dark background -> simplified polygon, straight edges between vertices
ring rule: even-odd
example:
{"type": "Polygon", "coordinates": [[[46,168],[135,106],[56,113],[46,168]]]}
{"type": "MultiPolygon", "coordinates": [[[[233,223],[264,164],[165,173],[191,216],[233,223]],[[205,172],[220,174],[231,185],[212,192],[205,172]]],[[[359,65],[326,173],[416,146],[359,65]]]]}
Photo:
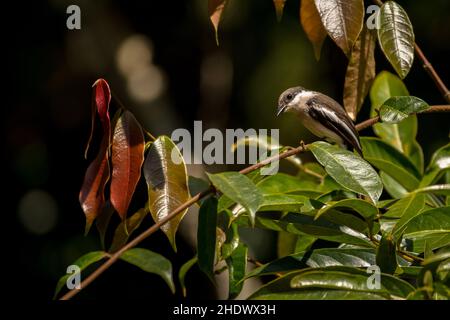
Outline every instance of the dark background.
{"type": "MultiPolygon", "coordinates": [[[[231,0],[220,28],[220,46],[216,47],[213,29],[207,17],[207,0],[135,1],[54,1],[11,5],[4,13],[7,81],[4,103],[5,157],[4,178],[6,193],[4,215],[12,221],[4,229],[8,239],[3,243],[13,253],[5,259],[10,270],[7,281],[13,285],[10,296],[44,301],[51,299],[56,282],[74,260],[85,253],[100,248],[97,232],[93,229],[87,237],[83,236],[84,216],[78,202],[78,193],[88,161],[83,159],[84,147],[89,133],[91,84],[99,77],[107,79],[113,91],[136,116],[146,129],[155,135],[170,134],[176,128],[192,128],[194,120],[204,120],[204,127],[229,128],[280,128],[281,144],[294,145],[301,139],[308,141],[313,138],[300,127],[294,117],[275,118],[274,113],[278,94],[288,87],[298,85],[324,92],[341,102],[346,64],[345,55],[327,38],[320,62],[314,60],[313,50],[298,22],[299,1],[288,0],[281,23],[276,22],[272,0],[237,1],[231,0]],[[81,7],[82,30],[69,31],[66,27],[66,7],[74,3],[81,7]]],[[[450,3],[446,0],[428,1],[398,1],[408,13],[413,23],[417,42],[446,83],[450,81],[450,3]]],[[[173,297],[163,282],[156,276],[146,274],[122,262],[118,262],[87,289],[78,294],[77,299],[169,299],[173,297]]],[[[450,119],[446,114],[420,116],[418,139],[424,150],[426,162],[434,149],[448,141],[450,119]]],[[[411,94],[422,98],[430,104],[444,104],[443,99],[417,59],[405,82],[411,94]]],[[[173,262],[175,271],[195,253],[181,236],[178,240],[178,254],[174,254],[163,234],[158,233],[140,245],[162,253],[173,262]]],[[[190,297],[206,299],[215,297],[213,287],[197,269],[193,269],[186,280],[190,297]]],[[[262,260],[274,255],[275,243],[266,241],[263,248],[253,248],[262,260]]],[[[377,71],[392,70],[377,47],[377,71]]],[[[145,188],[141,185],[136,196],[135,209],[145,201],[145,188]]],[[[369,104],[367,100],[359,120],[368,117],[369,104]]],[[[95,155],[91,150],[89,161],[95,155]]]]}

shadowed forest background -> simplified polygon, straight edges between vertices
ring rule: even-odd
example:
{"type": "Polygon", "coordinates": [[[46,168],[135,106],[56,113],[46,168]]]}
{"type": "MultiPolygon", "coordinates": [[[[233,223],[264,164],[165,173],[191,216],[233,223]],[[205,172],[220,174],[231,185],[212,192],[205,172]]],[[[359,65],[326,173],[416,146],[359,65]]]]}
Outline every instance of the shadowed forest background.
{"type": "MultiPolygon", "coordinates": [[[[20,295],[26,287],[28,299],[51,300],[57,280],[69,264],[86,252],[100,248],[95,228],[86,236],[82,236],[85,218],[78,201],[78,194],[88,162],[82,157],[90,126],[91,85],[99,77],[107,79],[113,92],[133,112],[144,127],[154,135],[169,134],[176,128],[192,129],[194,120],[203,120],[203,128],[280,128],[280,142],[285,145],[295,145],[302,139],[308,142],[315,139],[300,126],[294,117],[275,117],[276,102],[280,93],[288,87],[299,85],[325,93],[341,102],[347,59],[329,38],[325,41],[320,62],[315,61],[313,50],[299,24],[299,1],[287,0],[282,21],[277,24],[272,0],[230,1],[219,29],[220,47],[215,44],[214,32],[207,13],[207,2],[202,0],[144,1],[58,1],[54,0],[11,7],[5,14],[14,17],[8,25],[8,59],[5,63],[11,88],[6,92],[5,117],[6,167],[4,180],[8,182],[7,205],[15,234],[12,249],[16,258],[13,266],[17,274],[12,295],[20,295]],[[70,31],[66,27],[66,7],[75,3],[81,7],[81,30],[70,31]]],[[[450,26],[450,2],[443,0],[428,1],[398,1],[408,13],[413,24],[416,40],[445,82],[450,81],[450,26]]],[[[150,299],[168,299],[173,297],[164,282],[156,276],[139,272],[136,267],[119,262],[79,295],[77,299],[113,299],[119,297],[150,299]]],[[[426,163],[432,152],[448,140],[450,118],[447,114],[427,114],[419,118],[418,142],[423,146],[426,163]]],[[[179,235],[177,255],[170,247],[163,234],[159,232],[140,246],[164,253],[173,263],[175,271],[195,253],[189,237],[189,224],[179,235]]],[[[417,59],[405,82],[411,94],[422,98],[431,105],[445,102],[417,59]]],[[[194,268],[186,279],[189,297],[208,299],[217,296],[214,288],[198,269],[194,268]]],[[[270,234],[256,235],[246,239],[254,256],[262,261],[275,257],[276,241],[270,234]]],[[[130,213],[146,200],[146,187],[140,184],[130,213]]],[[[377,72],[392,69],[377,47],[377,72]]],[[[367,119],[369,110],[367,101],[357,119],[367,119]]],[[[187,169],[194,175],[204,169],[192,166],[187,169]]],[[[208,171],[218,171],[225,167],[204,167],[208,171]]],[[[291,169],[283,164],[282,171],[291,169]]]]}

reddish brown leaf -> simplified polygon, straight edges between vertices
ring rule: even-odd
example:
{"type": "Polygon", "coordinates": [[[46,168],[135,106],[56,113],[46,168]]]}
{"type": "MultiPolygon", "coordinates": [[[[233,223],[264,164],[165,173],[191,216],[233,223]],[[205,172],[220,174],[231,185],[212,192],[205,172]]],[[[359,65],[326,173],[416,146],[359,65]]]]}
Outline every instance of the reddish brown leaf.
{"type": "Polygon", "coordinates": [[[119,118],[115,127],[112,144],[112,174],[110,199],[112,204],[123,220],[126,216],[128,208],[137,184],[141,175],[141,169],[144,159],[144,145],[145,143],[142,128],[131,112],[125,111],[119,118]]]}
{"type": "Polygon", "coordinates": [[[347,68],[344,87],[344,106],[347,112],[354,121],[362,105],[372,83],[375,77],[375,61],[374,54],[376,35],[374,32],[364,27],[352,50],[349,63],[347,68]]]}
{"type": "Polygon", "coordinates": [[[300,10],[300,20],[303,28],[308,38],[313,45],[315,56],[319,61],[322,45],[327,35],[327,32],[323,26],[320,16],[315,5],[314,0],[302,0],[300,10]]]}
{"type": "Polygon", "coordinates": [[[283,10],[285,5],[286,0],[273,0],[276,12],[277,20],[280,22],[283,14],[283,10]]]}
{"type": "Polygon", "coordinates": [[[85,232],[87,233],[96,217],[100,214],[105,203],[104,190],[110,175],[108,157],[108,151],[110,143],[110,127],[109,106],[111,99],[111,94],[108,83],[102,79],[98,79],[93,86],[93,94],[92,103],[93,109],[92,124],[92,128],[85,154],[86,155],[92,136],[96,110],[100,118],[103,129],[103,136],[99,152],[97,156],[89,166],[86,172],[81,190],[79,196],[79,200],[86,217],[86,227],[85,232]]]}
{"type": "Polygon", "coordinates": [[[208,13],[215,30],[216,43],[219,44],[218,35],[218,31],[219,23],[220,23],[223,11],[228,1],[229,0],[209,0],[208,3],[208,13]]]}
{"type": "Polygon", "coordinates": [[[95,123],[95,112],[99,115],[102,125],[104,133],[110,132],[110,127],[109,106],[111,99],[111,94],[109,86],[107,82],[103,79],[98,79],[93,85],[92,104],[91,125],[91,129],[87,144],[85,150],[85,158],[87,158],[87,153],[92,139],[95,123]]]}
{"type": "Polygon", "coordinates": [[[86,224],[85,233],[87,233],[96,217],[100,214],[105,203],[104,190],[109,177],[109,164],[107,155],[107,151],[109,144],[109,137],[105,135],[103,138],[100,150],[97,156],[87,169],[79,196],[79,200],[86,217],[86,224]]]}

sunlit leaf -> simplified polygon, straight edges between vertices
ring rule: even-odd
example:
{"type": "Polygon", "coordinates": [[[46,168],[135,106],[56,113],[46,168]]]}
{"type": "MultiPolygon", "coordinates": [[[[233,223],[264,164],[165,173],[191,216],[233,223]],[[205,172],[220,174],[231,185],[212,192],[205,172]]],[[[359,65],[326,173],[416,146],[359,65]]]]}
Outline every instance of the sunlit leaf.
{"type": "Polygon", "coordinates": [[[214,265],[216,245],[217,210],[217,199],[214,197],[210,197],[202,203],[199,212],[198,218],[197,241],[197,251],[198,263],[201,270],[214,282],[214,265]]]}
{"type": "Polygon", "coordinates": [[[286,256],[295,252],[295,248],[298,236],[287,232],[281,231],[282,232],[278,232],[277,245],[277,256],[280,257],[286,256]]]}
{"type": "MultiPolygon", "coordinates": [[[[189,199],[188,185],[186,167],[184,161],[180,152],[174,143],[166,136],[160,136],[151,146],[146,157],[143,168],[146,182],[147,182],[149,198],[149,209],[155,222],[157,222],[164,218],[174,210],[189,199]]],[[[179,224],[187,210],[187,209],[175,217],[161,227],[161,229],[167,236],[174,250],[176,250],[175,235],[179,224]]]]}
{"type": "Polygon", "coordinates": [[[400,204],[396,203],[395,205],[391,207],[387,214],[384,216],[398,216],[400,219],[395,225],[391,232],[397,239],[402,234],[406,227],[409,222],[416,216],[420,213],[425,204],[425,195],[418,194],[407,198],[408,200],[400,202],[400,204]],[[404,204],[403,209],[399,206],[404,204]]]}
{"type": "Polygon", "coordinates": [[[107,152],[109,143],[109,137],[104,135],[98,155],[89,166],[86,171],[85,175],[79,196],[79,201],[86,217],[85,235],[87,234],[95,218],[102,212],[105,202],[104,192],[107,181],[109,180],[110,174],[109,164],[107,152]]]}
{"type": "Polygon", "coordinates": [[[382,171],[380,171],[380,177],[383,183],[384,188],[391,197],[398,199],[398,198],[402,198],[408,194],[408,191],[398,182],[393,178],[386,173],[382,171]]]}
{"type": "Polygon", "coordinates": [[[222,172],[224,173],[212,174],[208,174],[209,179],[216,188],[233,201],[242,205],[247,211],[251,220],[254,221],[256,212],[263,201],[263,197],[252,181],[248,177],[237,172],[222,172]]]}
{"type": "Polygon", "coordinates": [[[111,132],[110,127],[109,105],[111,100],[111,92],[108,84],[104,79],[99,79],[93,84],[92,107],[92,124],[90,136],[85,151],[85,157],[86,157],[93,134],[95,118],[95,111],[97,111],[103,128],[103,135],[99,151],[96,157],[89,166],[86,171],[82,186],[79,195],[79,201],[85,214],[86,218],[85,234],[87,234],[93,222],[103,209],[105,203],[104,190],[107,182],[110,176],[108,157],[111,132]]]}
{"type": "Polygon", "coordinates": [[[386,1],[378,12],[380,25],[378,29],[378,35],[379,43],[385,55],[398,74],[403,79],[408,74],[413,62],[414,56],[414,34],[412,25],[407,14],[400,5],[393,1],[386,1]]]}
{"type": "Polygon", "coordinates": [[[108,252],[114,252],[118,251],[121,247],[125,245],[132,234],[141,224],[144,219],[148,213],[148,207],[139,210],[130,217],[120,223],[117,227],[115,231],[111,246],[108,252]]]}
{"type": "Polygon", "coordinates": [[[315,56],[317,60],[319,60],[321,51],[322,45],[327,35],[327,32],[323,26],[320,16],[315,5],[314,0],[302,0],[300,4],[300,18],[301,24],[308,38],[313,45],[315,56]]]}
{"type": "Polygon", "coordinates": [[[103,79],[98,79],[93,85],[92,102],[91,107],[92,111],[91,118],[91,129],[87,144],[85,150],[85,158],[87,158],[87,154],[91,143],[94,131],[95,121],[95,114],[98,113],[102,126],[104,135],[109,135],[110,129],[110,125],[109,106],[111,99],[111,93],[110,88],[107,82],[103,79]]]}
{"type": "Polygon", "coordinates": [[[425,204],[425,196],[416,194],[413,194],[401,199],[391,206],[390,206],[388,211],[382,217],[389,218],[401,218],[409,212],[420,212],[425,204]]]}
{"type": "Polygon", "coordinates": [[[345,78],[343,100],[344,106],[348,114],[354,121],[362,105],[372,83],[375,77],[375,62],[374,53],[376,36],[374,31],[369,30],[365,25],[352,50],[345,78]]]}
{"type": "MultiPolygon", "coordinates": [[[[366,247],[373,247],[373,245],[365,235],[348,227],[331,222],[322,217],[316,220],[311,216],[300,214],[293,214],[289,213],[281,219],[256,218],[256,227],[277,231],[284,231],[298,235],[306,235],[329,241],[341,243],[346,243],[366,247]]],[[[237,219],[238,223],[242,226],[249,226],[248,221],[244,219],[237,219]]]]}
{"type": "Polygon", "coordinates": [[[221,21],[223,12],[228,0],[208,0],[208,13],[215,30],[216,43],[219,44],[218,32],[219,24],[221,21]]]}
{"type": "Polygon", "coordinates": [[[328,174],[342,186],[350,190],[367,196],[375,203],[377,202],[382,192],[382,183],[377,173],[365,160],[349,151],[337,147],[321,141],[318,141],[311,144],[309,148],[317,159],[325,168],[328,174]]]}
{"type": "Polygon", "coordinates": [[[141,169],[144,159],[144,138],[141,126],[130,111],[124,111],[117,121],[114,131],[112,142],[112,172],[110,192],[110,201],[118,213],[122,220],[126,217],[129,206],[137,184],[141,176],[141,169]]]}
{"type": "Polygon", "coordinates": [[[375,250],[371,248],[339,249],[341,248],[327,248],[323,249],[316,249],[309,252],[308,251],[292,254],[272,261],[249,272],[246,277],[247,278],[290,271],[308,267],[317,268],[321,267],[336,266],[368,267],[375,264],[375,250]]]}
{"type": "Polygon", "coordinates": [[[374,218],[378,213],[378,209],[372,204],[366,201],[359,199],[345,199],[340,201],[330,203],[325,206],[318,211],[316,218],[317,218],[325,213],[330,210],[343,208],[350,209],[356,212],[366,220],[370,220],[374,218]]]}
{"type": "MultiPolygon", "coordinates": [[[[413,144],[417,133],[417,120],[416,116],[411,116],[400,122],[394,124],[382,123],[378,123],[373,126],[374,132],[382,139],[393,146],[401,152],[407,155],[411,153],[413,144]]],[[[399,77],[386,71],[382,71],[376,77],[370,90],[370,96],[372,107],[371,112],[371,116],[375,116],[377,111],[382,105],[386,101],[390,98],[396,96],[408,96],[409,94],[407,88],[399,77]]]]}
{"type": "Polygon", "coordinates": [[[407,249],[414,252],[419,253],[423,252],[425,249],[425,243],[427,243],[432,250],[446,246],[450,244],[450,207],[442,207],[440,208],[430,209],[419,214],[408,220],[403,229],[404,231],[403,237],[406,242],[407,249]]]}
{"type": "Polygon", "coordinates": [[[364,4],[362,0],[349,0],[345,1],[341,0],[315,0],[315,4],[324,27],[333,41],[340,47],[347,56],[349,56],[352,48],[360,33],[363,27],[364,9],[364,4]]]}
{"type": "Polygon", "coordinates": [[[426,102],[419,98],[412,96],[396,96],[390,98],[383,103],[379,111],[380,117],[382,122],[389,123],[397,123],[407,118],[411,114],[420,112],[425,110],[429,108],[429,106],[426,102]]]}
{"type": "Polygon", "coordinates": [[[140,248],[133,248],[124,252],[120,257],[120,259],[125,261],[138,267],[147,272],[156,274],[160,276],[168,285],[172,292],[175,293],[175,288],[173,280],[172,269],[172,265],[170,261],[161,255],[146,249],[140,248]]]}
{"type": "MultiPolygon", "coordinates": [[[[101,260],[106,257],[106,253],[102,251],[95,251],[86,254],[76,260],[72,265],[76,266],[80,269],[80,273],[82,271],[92,264],[101,260]]],[[[74,273],[69,273],[71,274],[66,274],[60,278],[55,289],[54,298],[55,299],[61,290],[66,284],[68,278],[75,275],[74,273]]]]}
{"type": "Polygon", "coordinates": [[[439,149],[434,153],[430,162],[427,168],[423,179],[420,185],[422,186],[426,186],[436,182],[444,172],[445,170],[450,169],[450,144],[447,144],[439,149]]]}
{"type": "Polygon", "coordinates": [[[278,173],[268,177],[257,184],[258,189],[265,195],[288,194],[292,193],[299,194],[307,196],[317,196],[321,194],[316,183],[312,181],[303,179],[293,176],[282,173],[278,173]]]}
{"type": "Polygon", "coordinates": [[[243,282],[241,281],[245,276],[246,269],[247,263],[247,257],[248,249],[246,245],[241,242],[233,252],[230,257],[225,260],[227,264],[229,273],[229,291],[228,295],[230,300],[238,296],[241,291],[243,286],[243,282]]]}

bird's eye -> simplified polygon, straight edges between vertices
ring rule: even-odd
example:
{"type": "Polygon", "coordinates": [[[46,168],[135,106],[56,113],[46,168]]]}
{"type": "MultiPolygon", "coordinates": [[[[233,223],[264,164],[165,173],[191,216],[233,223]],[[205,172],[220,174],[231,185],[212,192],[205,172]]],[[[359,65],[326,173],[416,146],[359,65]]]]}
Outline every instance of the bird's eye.
{"type": "Polygon", "coordinates": [[[292,100],[293,96],[292,94],[287,94],[286,98],[288,101],[292,100]]]}

